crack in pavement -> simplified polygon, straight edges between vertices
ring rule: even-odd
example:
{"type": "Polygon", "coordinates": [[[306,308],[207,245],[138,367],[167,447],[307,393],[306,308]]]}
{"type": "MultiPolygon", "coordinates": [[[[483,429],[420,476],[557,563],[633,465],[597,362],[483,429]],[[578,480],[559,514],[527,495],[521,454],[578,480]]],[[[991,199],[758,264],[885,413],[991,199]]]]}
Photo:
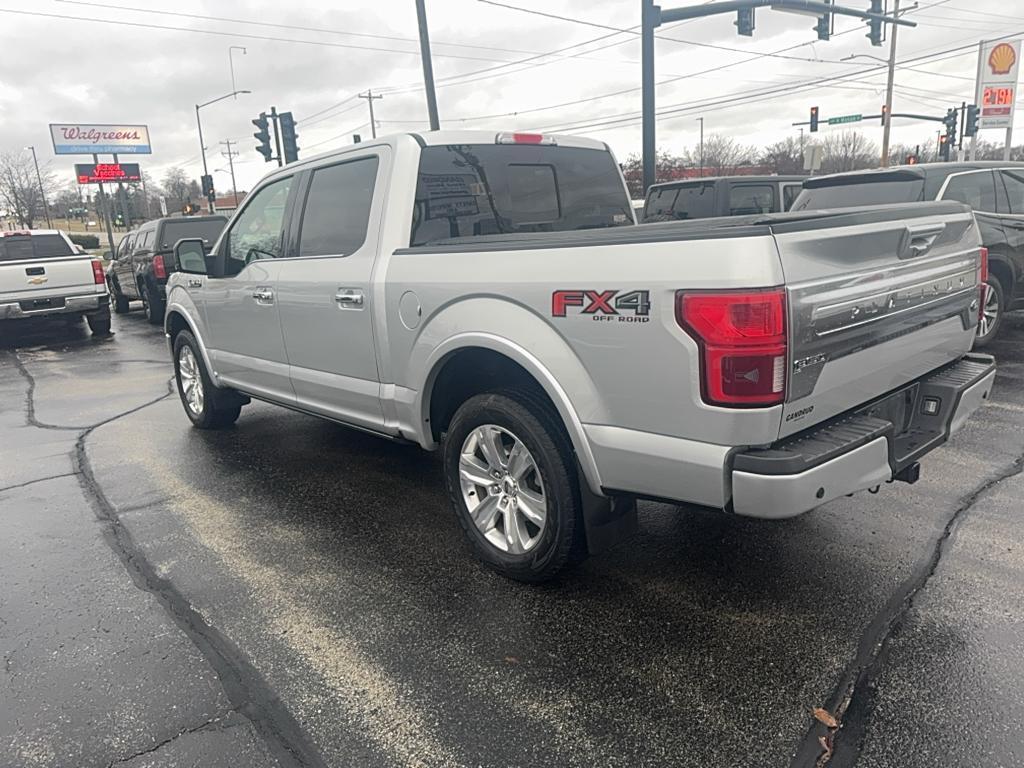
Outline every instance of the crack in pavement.
{"type": "Polygon", "coordinates": [[[27,423],[38,428],[78,431],[71,457],[75,475],[103,530],[104,539],[121,561],[136,587],[152,595],[215,672],[233,711],[245,717],[252,725],[282,766],[301,768],[326,768],[326,764],[304,730],[251,662],[232,641],[208,623],[171,581],[159,575],[153,565],[145,557],[104,492],[93,471],[86,452],[86,441],[96,429],[164,401],[175,392],[174,377],[168,381],[168,391],[159,397],[84,428],[42,424],[35,417],[35,379],[15,353],[15,365],[28,383],[25,404],[27,423]]]}
{"type": "MultiPolygon", "coordinates": [[[[112,768],[117,765],[127,763],[137,758],[154,753],[183,736],[197,733],[210,729],[222,719],[236,711],[231,708],[209,719],[197,726],[182,729],[173,735],[160,741],[148,748],[139,751],[126,757],[113,759],[108,763],[107,768],[112,768]]],[[[223,730],[225,728],[217,728],[223,730]]]]}
{"type": "Polygon", "coordinates": [[[21,488],[35,484],[66,477],[72,477],[77,475],[77,472],[67,472],[69,473],[64,473],[31,480],[21,483],[3,487],[0,487],[0,493],[21,488]]]}
{"type": "Polygon", "coordinates": [[[875,703],[873,699],[874,683],[888,658],[891,640],[901,627],[917,596],[936,572],[951,538],[966,515],[983,495],[1004,481],[1024,472],[1024,453],[975,489],[948,518],[927,559],[914,570],[869,624],[858,644],[854,658],[844,671],[837,686],[824,708],[839,722],[838,730],[831,730],[818,721],[814,722],[800,743],[791,761],[790,768],[822,767],[845,768],[855,765],[860,755],[875,703]]]}

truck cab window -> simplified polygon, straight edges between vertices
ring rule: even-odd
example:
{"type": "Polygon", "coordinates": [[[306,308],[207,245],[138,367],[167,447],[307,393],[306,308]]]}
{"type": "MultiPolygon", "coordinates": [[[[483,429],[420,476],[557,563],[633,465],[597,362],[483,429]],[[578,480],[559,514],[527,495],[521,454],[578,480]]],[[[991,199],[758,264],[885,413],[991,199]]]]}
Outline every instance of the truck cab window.
{"type": "Polygon", "coordinates": [[[522,232],[553,232],[633,225],[632,206],[611,155],[604,150],[542,145],[472,145],[427,146],[421,153],[412,226],[411,245],[420,245],[448,238],[522,232]]]}
{"type": "Polygon", "coordinates": [[[973,210],[986,212],[995,212],[996,208],[993,174],[991,171],[981,171],[952,176],[943,195],[943,200],[952,200],[967,203],[973,210]]]}
{"type": "Polygon", "coordinates": [[[280,257],[282,249],[282,225],[286,206],[293,179],[288,177],[274,182],[264,187],[249,201],[227,234],[225,275],[237,275],[250,261],[280,257]]]}
{"type": "Polygon", "coordinates": [[[772,213],[774,207],[774,188],[770,185],[735,185],[730,188],[730,201],[729,216],[772,213]]]}
{"type": "Polygon", "coordinates": [[[313,173],[302,218],[299,241],[299,256],[348,255],[359,249],[366,239],[379,161],[378,157],[372,156],[316,169],[313,173]]]}
{"type": "Polygon", "coordinates": [[[1009,212],[1016,215],[1024,215],[1024,172],[1011,170],[1003,170],[1001,174],[1007,194],[1009,202],[1009,212]]]}

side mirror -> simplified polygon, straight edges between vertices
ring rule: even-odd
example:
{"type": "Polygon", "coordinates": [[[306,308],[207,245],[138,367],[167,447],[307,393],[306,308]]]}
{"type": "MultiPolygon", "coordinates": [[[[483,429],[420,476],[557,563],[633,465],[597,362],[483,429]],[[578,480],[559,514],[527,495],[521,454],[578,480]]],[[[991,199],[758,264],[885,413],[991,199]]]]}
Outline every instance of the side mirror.
{"type": "Polygon", "coordinates": [[[205,255],[204,241],[199,238],[185,238],[177,241],[173,250],[176,271],[191,274],[207,274],[207,269],[205,255]]]}

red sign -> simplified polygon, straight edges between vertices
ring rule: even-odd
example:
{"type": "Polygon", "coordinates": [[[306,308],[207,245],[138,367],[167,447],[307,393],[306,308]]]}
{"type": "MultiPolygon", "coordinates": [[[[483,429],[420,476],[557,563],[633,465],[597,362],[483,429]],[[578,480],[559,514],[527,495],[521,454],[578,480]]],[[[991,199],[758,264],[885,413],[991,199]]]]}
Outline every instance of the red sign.
{"type": "Polygon", "coordinates": [[[91,163],[87,164],[75,164],[75,173],[79,184],[91,184],[109,182],[137,182],[141,181],[140,165],[136,163],[91,163]]]}

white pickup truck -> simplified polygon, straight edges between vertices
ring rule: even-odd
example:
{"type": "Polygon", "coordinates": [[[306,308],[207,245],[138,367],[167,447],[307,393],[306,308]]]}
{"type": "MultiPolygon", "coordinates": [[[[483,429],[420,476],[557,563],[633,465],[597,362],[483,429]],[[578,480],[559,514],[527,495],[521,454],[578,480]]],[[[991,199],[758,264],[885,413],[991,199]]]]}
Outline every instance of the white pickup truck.
{"type": "Polygon", "coordinates": [[[78,323],[84,315],[93,334],[109,334],[111,321],[109,299],[102,262],[85,254],[59,230],[0,231],[0,334],[7,321],[44,316],[60,316],[78,323]]]}
{"type": "Polygon", "coordinates": [[[750,516],[782,519],[891,480],[916,481],[921,456],[946,441],[989,396],[995,373],[992,357],[971,354],[987,260],[971,210],[955,202],[636,225],[619,166],[604,143],[566,136],[443,131],[382,138],[283,167],[256,185],[209,253],[200,239],[177,242],[164,322],[185,414],[200,429],[231,425],[252,397],[442,453],[451,503],[475,553],[499,572],[528,582],[549,578],[569,561],[609,545],[633,530],[637,497],[686,502],[750,516]]]}

